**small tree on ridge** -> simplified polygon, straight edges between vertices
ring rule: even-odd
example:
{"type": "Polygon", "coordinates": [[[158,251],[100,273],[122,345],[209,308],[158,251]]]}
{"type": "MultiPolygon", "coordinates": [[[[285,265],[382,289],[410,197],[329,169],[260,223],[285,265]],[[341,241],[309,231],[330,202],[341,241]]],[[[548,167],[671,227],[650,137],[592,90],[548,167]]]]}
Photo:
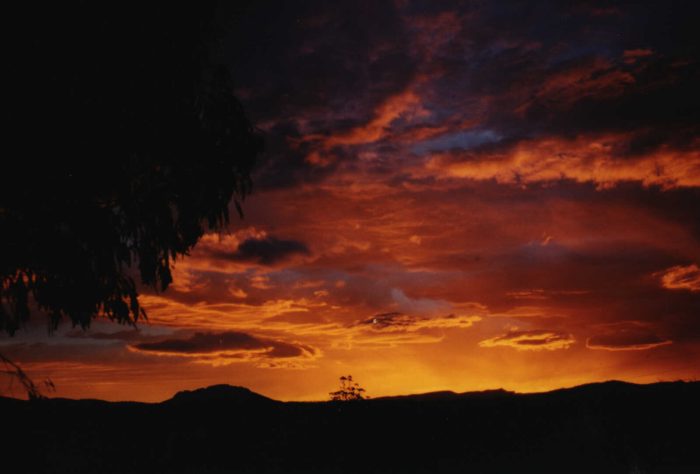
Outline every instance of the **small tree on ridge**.
{"type": "Polygon", "coordinates": [[[352,376],[340,376],[340,386],[339,390],[329,393],[330,397],[332,401],[345,401],[362,400],[370,397],[363,395],[366,391],[358,383],[354,382],[352,376]]]}

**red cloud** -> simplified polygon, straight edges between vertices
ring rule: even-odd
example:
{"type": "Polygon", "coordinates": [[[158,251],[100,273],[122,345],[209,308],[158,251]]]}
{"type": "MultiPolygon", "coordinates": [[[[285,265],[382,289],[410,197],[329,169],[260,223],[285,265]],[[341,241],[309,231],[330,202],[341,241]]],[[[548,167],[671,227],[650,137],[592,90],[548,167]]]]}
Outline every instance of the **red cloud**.
{"type": "Polygon", "coordinates": [[[385,101],[374,110],[374,118],[364,125],[353,128],[348,131],[336,133],[329,136],[317,135],[309,135],[304,137],[303,141],[319,142],[320,146],[307,156],[306,161],[313,164],[324,166],[331,162],[330,151],[333,147],[338,146],[361,145],[376,142],[388,135],[392,122],[405,115],[420,115],[424,113],[420,107],[421,103],[420,97],[410,88],[402,92],[388,97],[385,101]]]}
{"type": "Polygon", "coordinates": [[[661,285],[665,288],[673,290],[688,290],[692,292],[696,292],[700,291],[700,267],[695,264],[684,266],[675,266],[668,269],[661,273],[661,285]]]}
{"type": "Polygon", "coordinates": [[[653,55],[653,51],[649,49],[633,49],[629,50],[625,50],[623,54],[623,61],[627,64],[634,64],[637,60],[653,55]]]}
{"type": "Polygon", "coordinates": [[[566,109],[576,102],[586,98],[605,99],[621,95],[627,87],[635,83],[635,79],[630,73],[616,68],[607,60],[600,58],[595,58],[553,73],[546,77],[534,93],[534,97],[521,105],[516,109],[516,113],[522,116],[532,107],[536,105],[556,109],[566,109]]]}

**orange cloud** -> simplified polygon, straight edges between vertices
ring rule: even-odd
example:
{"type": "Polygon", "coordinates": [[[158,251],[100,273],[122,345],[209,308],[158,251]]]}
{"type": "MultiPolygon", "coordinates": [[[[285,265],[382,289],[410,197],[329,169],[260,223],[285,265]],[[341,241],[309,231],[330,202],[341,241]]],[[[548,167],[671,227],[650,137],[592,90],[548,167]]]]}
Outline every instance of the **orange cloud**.
{"type": "Polygon", "coordinates": [[[384,137],[387,133],[391,123],[400,117],[412,113],[419,113],[420,98],[415,92],[408,90],[392,96],[391,96],[375,110],[375,116],[368,124],[354,128],[347,132],[329,136],[324,142],[324,147],[329,148],[339,145],[355,145],[375,142],[384,137]]]}
{"type": "Polygon", "coordinates": [[[618,150],[628,142],[629,137],[622,135],[601,136],[580,136],[570,140],[554,137],[522,141],[504,150],[480,152],[442,153],[433,155],[425,166],[429,173],[445,176],[478,180],[494,180],[499,183],[516,184],[553,181],[567,179],[582,183],[593,182],[601,188],[611,187],[620,182],[631,181],[641,182],[645,186],[657,185],[666,188],[700,186],[700,149],[676,150],[667,147],[636,157],[618,157],[618,150]]]}
{"type": "MultiPolygon", "coordinates": [[[[311,151],[306,158],[306,162],[320,166],[326,166],[333,161],[330,150],[337,146],[346,146],[367,144],[376,142],[389,135],[392,123],[402,117],[411,120],[417,117],[424,117],[427,113],[421,106],[421,98],[409,87],[403,92],[390,96],[374,110],[374,117],[367,123],[344,132],[341,132],[327,136],[315,134],[305,136],[301,141],[318,142],[320,147],[311,151]]],[[[438,127],[437,129],[425,128],[421,131],[417,130],[413,133],[429,136],[444,133],[444,129],[438,127]]],[[[299,146],[293,139],[292,146],[299,146]]]]}
{"type": "MultiPolygon", "coordinates": [[[[562,296],[575,296],[588,294],[588,292],[584,290],[559,290],[549,291],[542,289],[531,289],[525,290],[507,292],[506,295],[511,298],[518,300],[547,300],[553,297],[562,296]]],[[[513,308],[514,314],[523,315],[540,315],[537,307],[531,307],[523,306],[521,307],[513,308]]]]}
{"type": "Polygon", "coordinates": [[[700,291],[700,267],[696,264],[693,264],[685,266],[675,266],[667,269],[660,274],[662,287],[674,290],[688,290],[692,292],[696,292],[700,291]]]}
{"type": "MultiPolygon", "coordinates": [[[[247,304],[243,302],[210,303],[203,301],[191,304],[179,302],[164,295],[142,295],[140,299],[148,314],[148,321],[153,324],[169,327],[176,327],[207,330],[244,330],[261,328],[265,319],[288,313],[306,312],[326,307],[325,303],[302,298],[296,299],[285,299],[281,298],[267,300],[257,305],[247,304]]],[[[272,324],[264,323],[266,327],[270,326],[274,328],[272,324]]]]}
{"type": "Polygon", "coordinates": [[[514,330],[502,335],[479,342],[479,346],[491,348],[501,346],[514,348],[518,350],[523,350],[532,351],[568,349],[575,341],[572,335],[567,333],[547,330],[514,330]]]}
{"type": "Polygon", "coordinates": [[[180,261],[174,263],[171,270],[173,280],[170,286],[171,289],[181,293],[191,293],[200,291],[206,288],[206,283],[198,279],[196,271],[180,261]]]}

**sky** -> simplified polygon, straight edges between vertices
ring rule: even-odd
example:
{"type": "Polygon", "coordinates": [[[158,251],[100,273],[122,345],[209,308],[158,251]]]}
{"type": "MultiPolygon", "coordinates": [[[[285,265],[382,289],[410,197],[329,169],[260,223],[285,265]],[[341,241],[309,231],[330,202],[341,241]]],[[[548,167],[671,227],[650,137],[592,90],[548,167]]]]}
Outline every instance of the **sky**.
{"type": "Polygon", "coordinates": [[[221,7],[217,17],[220,38],[212,55],[232,69],[236,95],[267,142],[254,176],[254,192],[244,203],[245,218],[233,218],[229,229],[205,235],[189,256],[176,260],[172,287],[160,294],[144,288],[141,299],[149,318],[134,328],[98,320],[87,331],[65,324],[48,336],[44,322],[34,321],[12,338],[0,334],[0,349],[37,380],[52,379],[58,397],[164,401],[177,391],[222,383],[241,385],[278,400],[325,400],[343,375],[352,374],[371,397],[452,389],[457,392],[502,388],[526,393],[613,379],[642,383],[700,377],[700,84],[698,9],[692,2],[395,2],[251,2],[221,7]]]}

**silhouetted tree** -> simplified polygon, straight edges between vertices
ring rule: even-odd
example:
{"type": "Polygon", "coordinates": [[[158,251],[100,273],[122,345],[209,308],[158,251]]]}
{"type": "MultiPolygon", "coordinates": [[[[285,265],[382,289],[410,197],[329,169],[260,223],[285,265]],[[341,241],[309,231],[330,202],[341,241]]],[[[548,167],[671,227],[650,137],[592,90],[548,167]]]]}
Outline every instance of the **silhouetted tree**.
{"type": "Polygon", "coordinates": [[[358,383],[354,382],[352,376],[340,376],[340,386],[339,390],[329,393],[331,400],[336,401],[347,401],[360,400],[368,398],[365,394],[365,389],[361,387],[358,383]]]}
{"type": "Polygon", "coordinates": [[[85,327],[98,314],[123,323],[132,323],[145,315],[139,304],[135,277],[139,276],[143,283],[162,291],[171,283],[171,260],[188,252],[206,231],[226,226],[231,202],[241,214],[240,203],[250,190],[250,170],[263,144],[260,135],[251,125],[233,94],[227,69],[216,65],[210,59],[213,8],[210,4],[149,3],[104,5],[100,2],[56,3],[30,7],[36,11],[14,12],[6,20],[19,23],[14,40],[24,46],[6,72],[13,84],[7,87],[15,148],[5,147],[0,194],[0,330],[13,334],[28,317],[32,303],[49,315],[53,329],[63,317],[85,327]]]}

